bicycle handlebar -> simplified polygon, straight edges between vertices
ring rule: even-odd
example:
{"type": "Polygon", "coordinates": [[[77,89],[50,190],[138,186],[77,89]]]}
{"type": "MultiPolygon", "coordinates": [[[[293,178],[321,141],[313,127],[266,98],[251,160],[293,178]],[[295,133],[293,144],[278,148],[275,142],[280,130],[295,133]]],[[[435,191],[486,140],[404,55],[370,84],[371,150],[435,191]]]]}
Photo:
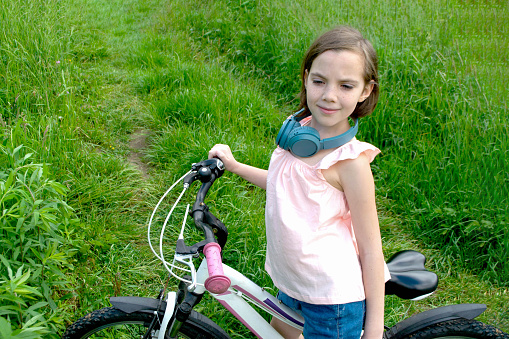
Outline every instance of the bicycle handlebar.
{"type": "Polygon", "coordinates": [[[177,252],[197,252],[201,250],[206,257],[209,276],[205,282],[205,288],[209,291],[216,294],[224,293],[229,287],[231,283],[229,278],[223,274],[221,252],[221,248],[226,242],[227,231],[223,224],[208,211],[208,208],[204,202],[205,197],[214,181],[224,173],[224,166],[220,159],[212,158],[192,165],[192,173],[187,176],[184,180],[184,185],[189,185],[198,179],[202,184],[197,194],[195,202],[191,214],[194,220],[196,227],[204,232],[205,240],[198,243],[190,247],[185,246],[182,242],[179,247],[179,241],[177,241],[177,252]],[[213,230],[219,231],[218,237],[221,243],[217,243],[213,230]]]}

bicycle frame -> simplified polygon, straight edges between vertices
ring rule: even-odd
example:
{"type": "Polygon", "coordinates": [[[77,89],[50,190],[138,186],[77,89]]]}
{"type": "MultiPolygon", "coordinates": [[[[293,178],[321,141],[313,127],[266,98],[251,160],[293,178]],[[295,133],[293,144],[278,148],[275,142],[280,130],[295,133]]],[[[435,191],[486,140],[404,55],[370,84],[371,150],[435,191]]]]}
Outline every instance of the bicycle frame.
{"type": "MultiPolygon", "coordinates": [[[[250,304],[251,303],[255,305],[284,322],[302,331],[304,322],[303,318],[298,314],[283,304],[274,296],[234,269],[223,263],[223,269],[224,273],[231,281],[231,287],[223,294],[210,294],[259,338],[283,338],[273,328],[250,304]]],[[[203,260],[197,272],[197,277],[198,281],[205,281],[208,277],[207,265],[205,260],[203,260]]],[[[204,293],[205,289],[200,283],[194,293],[204,293]]]]}
{"type": "MultiPolygon", "coordinates": [[[[217,294],[210,292],[212,296],[241,322],[255,335],[259,338],[283,338],[250,304],[254,304],[271,315],[292,326],[297,329],[302,330],[304,322],[303,318],[297,313],[278,301],[278,299],[239,272],[223,263],[223,269],[224,275],[230,279],[231,285],[229,289],[223,293],[217,294]]],[[[203,294],[207,291],[205,287],[205,282],[209,276],[206,258],[201,263],[193,279],[193,283],[189,286],[189,290],[196,294],[203,294]]],[[[186,256],[182,256],[181,260],[191,266],[193,272],[192,263],[186,262],[186,256]]],[[[166,309],[165,316],[169,313],[173,315],[173,309],[166,309]]],[[[166,328],[162,328],[161,335],[165,332],[166,328]]],[[[169,302],[168,307],[173,304],[169,302]]]]}

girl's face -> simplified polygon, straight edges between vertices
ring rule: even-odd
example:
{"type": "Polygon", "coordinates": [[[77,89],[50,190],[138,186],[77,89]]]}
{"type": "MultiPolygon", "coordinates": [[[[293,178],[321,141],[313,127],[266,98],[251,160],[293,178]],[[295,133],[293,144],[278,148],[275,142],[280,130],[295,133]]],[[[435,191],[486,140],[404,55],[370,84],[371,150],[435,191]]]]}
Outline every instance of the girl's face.
{"type": "Polygon", "coordinates": [[[356,107],[357,103],[364,101],[370,94],[374,84],[366,84],[364,80],[364,62],[359,54],[349,51],[339,51],[329,50],[315,58],[310,69],[305,71],[305,81],[307,105],[313,117],[310,126],[318,130],[322,139],[336,136],[347,131],[350,127],[348,119],[356,107]]]}

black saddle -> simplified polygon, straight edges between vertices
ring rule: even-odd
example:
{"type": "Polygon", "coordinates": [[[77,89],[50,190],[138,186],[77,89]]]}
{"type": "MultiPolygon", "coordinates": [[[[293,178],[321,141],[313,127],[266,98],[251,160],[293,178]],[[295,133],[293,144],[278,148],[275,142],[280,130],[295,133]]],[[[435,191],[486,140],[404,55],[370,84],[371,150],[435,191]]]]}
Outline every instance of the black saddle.
{"type": "Polygon", "coordinates": [[[385,283],[385,295],[395,295],[403,299],[413,299],[427,295],[435,291],[438,285],[438,276],[433,272],[426,270],[424,265],[426,260],[425,256],[418,252],[411,250],[404,250],[395,254],[388,260],[387,265],[391,275],[391,279],[385,283]]]}

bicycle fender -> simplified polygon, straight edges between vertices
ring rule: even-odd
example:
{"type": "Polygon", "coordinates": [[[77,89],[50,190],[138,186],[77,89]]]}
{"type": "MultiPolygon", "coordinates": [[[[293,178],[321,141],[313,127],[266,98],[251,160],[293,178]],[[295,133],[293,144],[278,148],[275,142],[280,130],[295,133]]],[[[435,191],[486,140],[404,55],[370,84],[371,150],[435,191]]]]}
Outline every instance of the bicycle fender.
{"type": "Polygon", "coordinates": [[[450,305],[430,310],[414,315],[409,318],[405,319],[389,329],[384,334],[384,339],[395,339],[402,338],[416,331],[426,327],[432,325],[446,321],[462,318],[467,319],[473,319],[475,318],[486,310],[487,306],[483,304],[460,304],[456,305],[450,305]]]}
{"type": "Polygon", "coordinates": [[[111,297],[110,302],[112,306],[126,313],[141,312],[147,313],[151,313],[158,309],[160,303],[161,303],[160,310],[164,311],[167,307],[165,301],[160,301],[159,299],[139,297],[133,297],[111,297]]]}
{"type": "Polygon", "coordinates": [[[168,292],[167,304],[161,325],[158,337],[158,339],[164,339],[167,331],[167,327],[170,321],[173,316],[175,308],[177,297],[176,292],[170,292],[169,294],[168,292]]]}

